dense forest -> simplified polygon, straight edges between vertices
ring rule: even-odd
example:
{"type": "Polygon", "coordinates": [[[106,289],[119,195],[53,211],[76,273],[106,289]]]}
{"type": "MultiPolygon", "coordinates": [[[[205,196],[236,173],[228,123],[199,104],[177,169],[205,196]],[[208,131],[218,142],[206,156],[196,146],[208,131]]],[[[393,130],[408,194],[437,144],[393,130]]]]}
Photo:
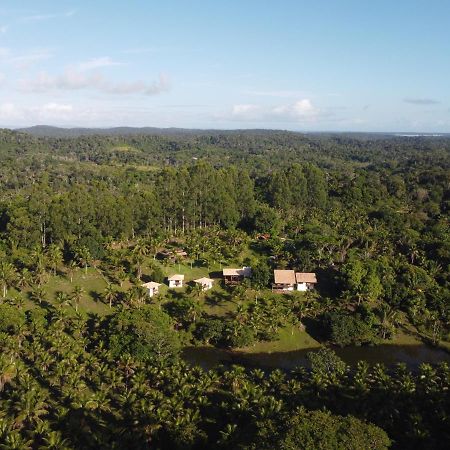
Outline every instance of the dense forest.
{"type": "Polygon", "coordinates": [[[450,350],[450,138],[338,134],[304,134],[278,131],[126,131],[98,134],[44,130],[34,133],[0,130],[0,342],[0,447],[9,449],[118,448],[309,448],[449,448],[450,372],[447,362],[387,366],[362,362],[348,366],[328,347],[377,346],[409,336],[447,355],[450,350]],[[284,335],[291,346],[306,333],[321,349],[308,353],[308,364],[292,370],[231,366],[200,368],[184,360],[183,347],[207,347],[234,350],[275,343],[284,335]],[[210,294],[191,286],[181,291],[166,290],[154,300],[140,287],[145,280],[162,283],[169,273],[214,277],[223,267],[237,264],[252,266],[252,278],[233,288],[218,283],[210,294]],[[315,291],[282,295],[271,292],[273,268],[287,268],[316,273],[319,281],[315,291]]]}

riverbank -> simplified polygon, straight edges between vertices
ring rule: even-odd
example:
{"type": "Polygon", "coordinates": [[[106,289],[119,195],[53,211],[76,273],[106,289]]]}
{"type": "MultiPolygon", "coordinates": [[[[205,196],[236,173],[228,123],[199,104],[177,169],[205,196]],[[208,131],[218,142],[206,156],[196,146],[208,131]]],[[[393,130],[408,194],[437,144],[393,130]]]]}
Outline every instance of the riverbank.
{"type": "MultiPolygon", "coordinates": [[[[259,342],[253,346],[234,350],[216,348],[211,346],[187,347],[183,350],[183,358],[192,365],[196,365],[208,369],[222,364],[227,365],[237,364],[249,367],[253,367],[290,370],[300,366],[309,367],[307,354],[312,351],[316,351],[323,346],[303,330],[297,328],[293,329],[287,327],[280,331],[278,339],[270,342],[259,342]]],[[[376,346],[352,346],[341,348],[333,346],[333,350],[349,365],[353,366],[362,359],[372,365],[379,363],[390,366],[400,362],[413,369],[423,363],[436,364],[442,362],[450,362],[450,353],[444,349],[431,346],[425,343],[412,333],[403,331],[392,340],[376,346]]]]}

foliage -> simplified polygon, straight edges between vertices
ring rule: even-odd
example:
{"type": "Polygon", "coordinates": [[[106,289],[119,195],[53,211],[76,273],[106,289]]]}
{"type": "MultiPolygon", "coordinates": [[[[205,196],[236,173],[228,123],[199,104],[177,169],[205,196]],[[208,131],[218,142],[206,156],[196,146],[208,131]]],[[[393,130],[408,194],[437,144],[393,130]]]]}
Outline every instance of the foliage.
{"type": "Polygon", "coordinates": [[[112,354],[118,357],[125,354],[129,354],[140,360],[154,359],[163,361],[175,359],[180,351],[180,342],[178,337],[173,328],[170,317],[153,305],[148,305],[136,310],[125,310],[114,314],[108,322],[109,344],[112,354]]]}
{"type": "Polygon", "coordinates": [[[283,450],[292,450],[301,448],[306,450],[325,449],[329,450],[338,449],[358,450],[363,448],[367,449],[380,450],[390,448],[390,440],[384,431],[372,424],[367,424],[351,416],[346,417],[334,416],[328,412],[320,411],[309,411],[301,410],[287,421],[285,435],[281,438],[276,447],[283,450]]]}
{"type": "Polygon", "coordinates": [[[354,344],[359,345],[375,342],[376,340],[375,333],[371,326],[363,320],[359,314],[351,314],[339,312],[328,314],[325,320],[329,331],[330,340],[334,343],[342,347],[354,344]]]}

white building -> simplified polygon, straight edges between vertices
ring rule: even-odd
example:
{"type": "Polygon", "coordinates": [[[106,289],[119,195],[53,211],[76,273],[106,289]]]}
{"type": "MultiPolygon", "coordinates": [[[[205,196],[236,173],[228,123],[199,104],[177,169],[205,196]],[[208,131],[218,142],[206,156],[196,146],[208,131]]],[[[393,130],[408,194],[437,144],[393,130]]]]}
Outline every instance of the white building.
{"type": "Polygon", "coordinates": [[[302,291],[303,292],[313,289],[317,282],[316,273],[303,273],[297,272],[297,273],[293,270],[274,270],[274,283],[272,289],[273,291],[278,292],[302,291]]]}
{"type": "Polygon", "coordinates": [[[153,297],[153,296],[158,294],[159,292],[159,288],[161,285],[162,284],[158,283],[152,281],[141,285],[143,287],[147,289],[149,297],[153,297]]]}
{"type": "Polygon", "coordinates": [[[252,276],[252,271],[251,267],[245,267],[245,266],[240,269],[230,268],[224,268],[223,271],[223,277],[226,285],[227,284],[237,284],[241,282],[244,278],[248,278],[252,276]]]}
{"type": "Polygon", "coordinates": [[[313,289],[314,289],[315,285],[317,282],[317,278],[315,273],[296,273],[295,275],[296,279],[296,283],[297,291],[307,291],[313,289]]]}
{"type": "Polygon", "coordinates": [[[194,282],[202,286],[202,290],[205,291],[211,289],[213,284],[214,280],[209,278],[203,277],[202,278],[194,280],[194,282]]]}
{"type": "Polygon", "coordinates": [[[179,288],[183,287],[184,277],[184,275],[180,274],[176,274],[169,277],[168,276],[168,280],[169,288],[179,288]]]}
{"type": "Polygon", "coordinates": [[[274,291],[292,291],[295,289],[296,279],[294,270],[274,270],[274,283],[272,289],[274,291]]]}

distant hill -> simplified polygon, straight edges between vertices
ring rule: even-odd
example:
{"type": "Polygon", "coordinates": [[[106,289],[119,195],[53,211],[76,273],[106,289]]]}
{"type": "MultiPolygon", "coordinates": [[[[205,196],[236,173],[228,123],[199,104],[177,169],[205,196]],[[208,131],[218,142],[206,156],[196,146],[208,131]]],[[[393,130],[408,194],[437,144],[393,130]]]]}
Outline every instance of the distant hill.
{"type": "MultiPolygon", "coordinates": [[[[176,136],[197,135],[241,134],[270,134],[276,132],[285,132],[281,130],[264,130],[260,129],[238,130],[217,130],[173,128],[141,127],[124,127],[102,128],[65,128],[43,125],[39,125],[30,127],[17,129],[17,131],[29,134],[38,137],[57,137],[61,138],[98,135],[103,136],[119,136],[142,135],[176,136]]],[[[286,132],[293,134],[300,134],[293,132],[286,132]]]]}
{"type": "Polygon", "coordinates": [[[197,130],[192,130],[177,128],[166,128],[168,129],[152,127],[124,127],[102,128],[65,128],[43,125],[38,125],[30,127],[17,129],[18,131],[30,134],[39,137],[73,137],[99,135],[107,136],[116,135],[163,135],[194,134],[197,130]]]}
{"type": "Polygon", "coordinates": [[[207,129],[166,128],[148,127],[123,127],[101,128],[66,128],[44,125],[38,125],[29,127],[16,129],[17,131],[29,134],[36,137],[65,138],[74,138],[82,136],[141,136],[145,135],[162,136],[177,136],[181,137],[194,136],[222,136],[226,135],[231,136],[241,135],[266,136],[280,135],[281,134],[295,136],[307,136],[312,139],[316,137],[339,138],[337,139],[347,138],[359,140],[374,140],[396,138],[449,138],[450,134],[444,133],[439,134],[425,133],[411,133],[393,132],[389,133],[377,132],[299,132],[271,129],[241,129],[229,130],[207,129]]]}

